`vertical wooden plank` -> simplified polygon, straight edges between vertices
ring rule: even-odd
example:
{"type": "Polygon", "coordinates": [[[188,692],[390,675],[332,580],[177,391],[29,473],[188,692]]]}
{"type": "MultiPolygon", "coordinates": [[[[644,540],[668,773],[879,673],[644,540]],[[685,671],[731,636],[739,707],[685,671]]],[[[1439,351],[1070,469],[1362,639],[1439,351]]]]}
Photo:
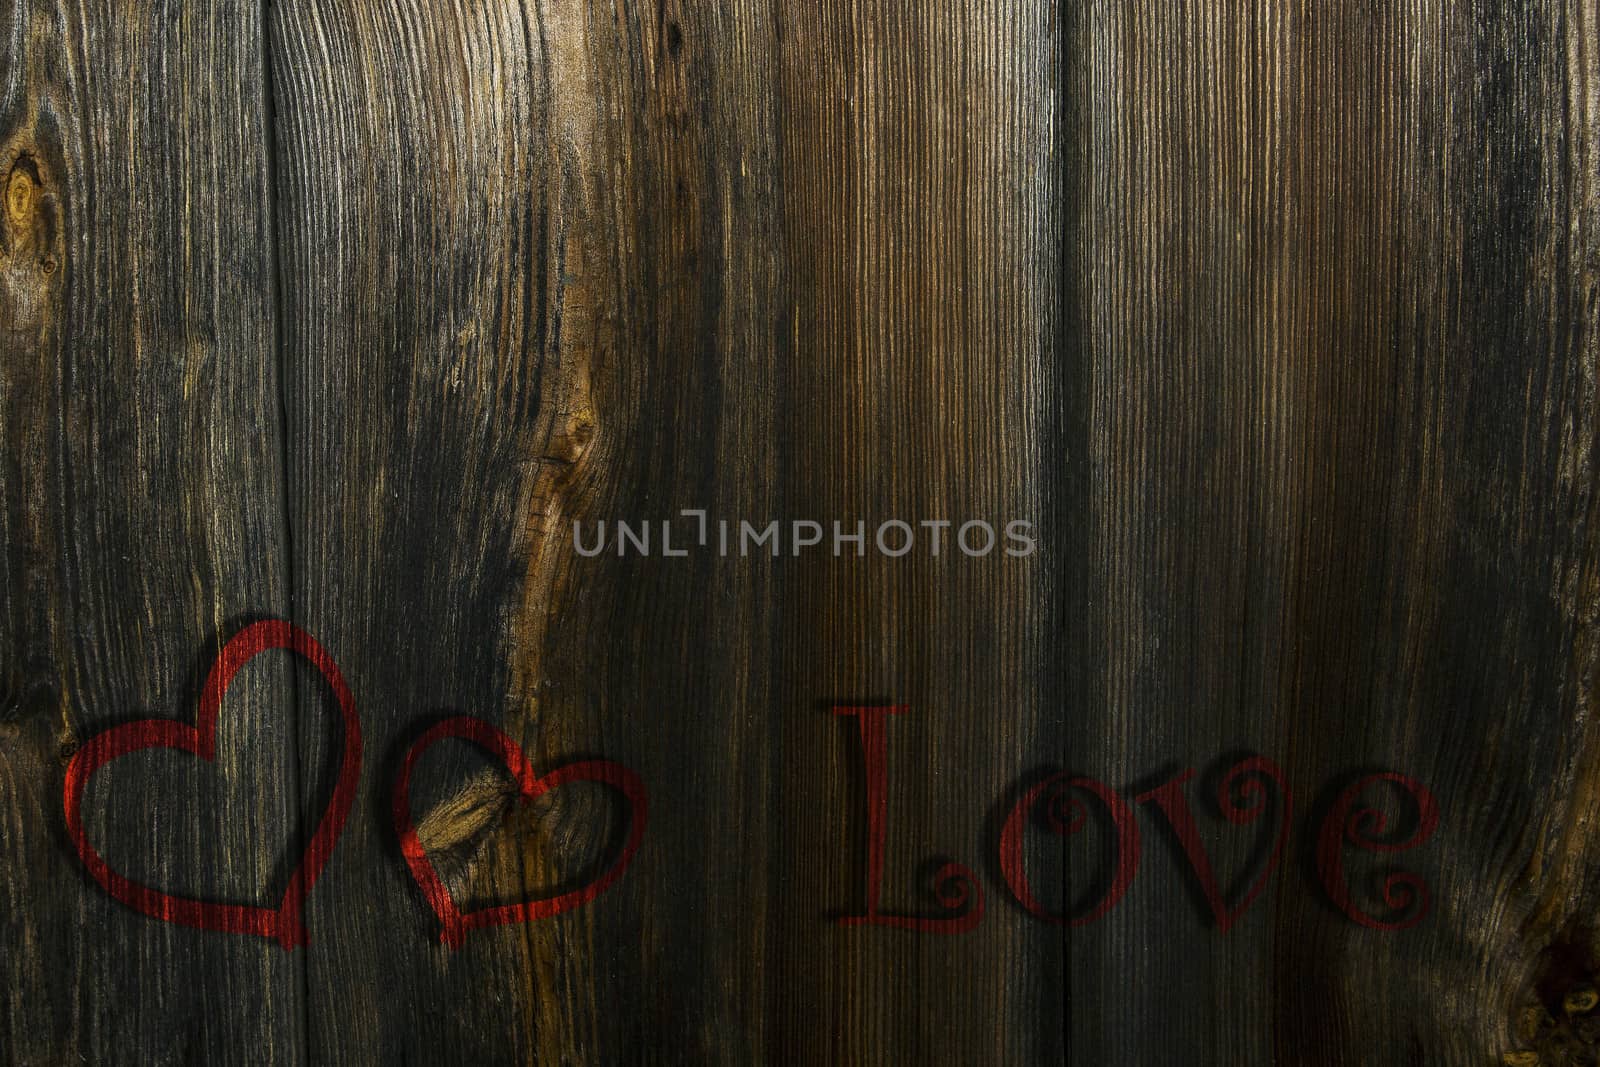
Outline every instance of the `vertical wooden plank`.
{"type": "MultiPolygon", "coordinates": [[[[607,737],[576,700],[576,678],[557,691],[540,662],[566,624],[551,594],[569,560],[559,534],[575,501],[605,485],[611,456],[627,447],[597,412],[590,380],[605,362],[622,360],[613,322],[623,301],[616,234],[619,100],[601,98],[584,38],[584,5],[327,3],[297,0],[275,5],[270,17],[278,123],[296,618],[337,655],[361,698],[369,761],[358,810],[343,843],[352,861],[330,870],[310,916],[337,933],[310,954],[310,1055],[320,1062],[554,1062],[595,1053],[607,989],[583,976],[617,966],[588,949],[590,923],[635,923],[636,907],[616,893],[599,902],[604,912],[479,933],[452,955],[401,859],[388,815],[390,791],[405,748],[444,713],[474,714],[508,729],[540,771],[575,751],[607,753],[607,737]]],[[[604,796],[568,788],[554,810],[506,823],[504,776],[465,742],[434,749],[414,779],[416,820],[463,900],[515,901],[551,871],[550,843],[569,842],[577,863],[606,842],[604,796]]],[[[332,755],[321,730],[303,735],[308,765],[332,755]]]]}
{"type": "MultiPolygon", "coordinates": [[[[0,9],[0,426],[5,442],[0,484],[0,836],[0,1047],[7,1062],[299,1063],[301,960],[270,942],[164,925],[112,902],[83,872],[68,840],[62,816],[62,770],[77,744],[110,724],[151,715],[193,722],[200,680],[218,641],[248,616],[286,608],[260,6],[76,5],[9,0],[0,9]]],[[[88,837],[119,871],[166,890],[248,903],[270,900],[294,841],[296,767],[285,665],[251,666],[226,700],[215,765],[169,753],[129,755],[93,778],[84,807],[88,837]]]]}
{"type": "MultiPolygon", "coordinates": [[[[1597,167],[1595,8],[1591,3],[1418,2],[1395,5],[1089,5],[1070,39],[1072,234],[1068,266],[1087,368],[1075,372],[1087,398],[1074,426],[1096,473],[1085,490],[1087,619],[1066,652],[1090,665],[1073,678],[1094,718],[1082,724],[1092,768],[1119,783],[1248,748],[1283,763],[1302,811],[1296,848],[1257,907],[1226,937],[1178,904],[1193,882],[1170,848],[1149,847],[1136,891],[1110,919],[1072,937],[1073,1055],[1099,1062],[1153,1062],[1182,1047],[1191,1063],[1488,1063],[1519,1047],[1511,1025],[1526,1003],[1559,999],[1594,974],[1590,849],[1581,829],[1590,807],[1597,547],[1595,518],[1597,167]],[[1372,878],[1389,864],[1423,873],[1436,902],[1423,926],[1394,934],[1355,925],[1318,896],[1310,853],[1331,786],[1369,768],[1401,771],[1431,786],[1444,813],[1436,841],[1416,854],[1352,859],[1360,906],[1384,914],[1372,878]]],[[[1206,830],[1224,872],[1243,870],[1240,833],[1206,830]]],[[[1416,813],[1375,791],[1402,827],[1416,813]]]]}
{"type": "MultiPolygon", "coordinates": [[[[1060,759],[1059,708],[1051,705],[1054,537],[1045,488],[1060,459],[1048,451],[1048,392],[1060,297],[1056,4],[975,2],[951,5],[785,4],[782,9],[781,178],[794,347],[783,353],[775,423],[783,515],[876,528],[894,518],[918,527],[910,555],[802,559],[779,570],[773,791],[776,855],[769,1000],[771,1047],[804,1062],[1057,1062],[1063,1058],[1064,964],[1057,931],[1022,914],[997,878],[998,815],[1042,763],[1060,759]],[[826,698],[907,705],[886,728],[889,778],[883,909],[899,915],[941,915],[929,881],[940,858],[967,864],[986,900],[982,923],[955,937],[817,922],[866,908],[866,798],[861,745],[850,720],[824,721],[826,698]],[[1004,531],[1009,521],[1027,521],[1043,546],[1037,555],[969,557],[955,539],[975,519],[1004,531]],[[930,522],[950,522],[937,557],[930,522]]],[[[1060,883],[1060,859],[1030,866],[1042,887],[1060,883]]]]}
{"type": "MultiPolygon", "coordinates": [[[[339,929],[332,948],[311,950],[312,1056],[560,1062],[1060,1058],[1059,996],[1060,942],[1004,906],[985,860],[992,812],[1035,749],[1048,599],[1042,557],[876,558],[575,555],[571,522],[663,521],[691,508],[734,523],[1037,519],[1045,379],[1058,275],[1052,168],[1054,20],[1048,5],[972,5],[926,14],[862,4],[482,4],[452,9],[296,2],[275,7],[272,27],[280,138],[297,618],[331,646],[363,696],[372,764],[363,807],[381,812],[400,754],[431,715],[465,710],[506,727],[542,771],[578,754],[603,755],[637,769],[653,792],[648,840],[626,879],[587,909],[530,926],[477,933],[448,955],[384,828],[352,824],[346,848],[364,858],[330,871],[311,916],[339,929]],[[900,699],[915,710],[896,730],[888,909],[926,911],[915,873],[927,855],[949,851],[981,871],[990,919],[964,939],[842,928],[832,919],[862,907],[860,749],[830,701],[900,699]]],[[[416,814],[461,894],[480,901],[517,899],[603,855],[618,816],[602,794],[574,790],[548,811],[503,818],[500,779],[463,744],[438,748],[419,770],[416,814]]]]}

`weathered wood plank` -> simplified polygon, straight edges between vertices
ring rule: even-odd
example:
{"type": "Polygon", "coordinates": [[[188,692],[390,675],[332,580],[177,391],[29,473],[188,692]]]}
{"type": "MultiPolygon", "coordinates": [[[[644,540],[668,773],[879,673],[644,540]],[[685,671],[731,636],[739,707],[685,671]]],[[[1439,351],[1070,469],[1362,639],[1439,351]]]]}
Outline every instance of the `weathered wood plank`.
{"type": "MultiPolygon", "coordinates": [[[[191,721],[208,656],[247,613],[284,611],[285,585],[260,6],[227,4],[189,11],[144,3],[105,7],[16,0],[0,5],[0,425],[5,441],[0,489],[0,947],[0,1058],[8,1062],[293,1063],[300,1060],[302,961],[266,940],[233,938],[159,923],[114,903],[83,873],[62,824],[62,771],[74,747],[109,724],[150,715],[191,721]]],[[[269,899],[295,824],[293,718],[284,664],[250,667],[225,705],[215,766],[169,753],[128,756],[90,782],[84,816],[89,839],[124,873],[170,890],[250,903],[269,899]]]]}
{"type": "MultiPolygon", "coordinates": [[[[557,536],[574,501],[606,484],[598,475],[621,444],[599,430],[590,380],[602,362],[619,358],[610,321],[622,300],[610,173],[616,153],[573,11],[507,3],[458,8],[303,2],[276,4],[271,19],[280,154],[278,203],[282,228],[296,619],[333,649],[360,695],[369,759],[362,803],[310,916],[333,934],[310,954],[310,1054],[321,1062],[560,1062],[565,1052],[592,1056],[606,989],[585,975],[607,966],[579,948],[594,922],[630,922],[634,909],[620,892],[606,898],[604,919],[585,914],[475,936],[454,956],[437,943],[437,927],[397,853],[387,796],[405,747],[445,711],[474,714],[506,727],[542,771],[552,756],[607,747],[592,718],[568,708],[540,662],[561,621],[551,593],[566,561],[557,536]]],[[[480,895],[508,900],[523,896],[523,852],[536,880],[545,868],[539,822],[503,832],[505,867],[478,858],[501,822],[504,795],[469,744],[440,746],[417,771],[414,808],[426,841],[477,862],[480,895]]],[[[582,803],[550,835],[584,842],[582,803]]],[[[310,764],[323,760],[325,731],[310,726],[302,736],[310,764]]]]}
{"type": "MultiPolygon", "coordinates": [[[[1599,977],[1594,709],[1600,581],[1594,449],[1600,426],[1600,18],[1587,0],[1344,5],[757,2],[384,4],[300,0],[206,13],[11,2],[0,21],[0,931],[0,1059],[19,1062],[722,1062],[1467,1063],[1594,1039],[1560,1002],[1599,977]],[[108,900],[77,864],[61,818],[62,767],[104,725],[150,714],[188,721],[216,644],[254,614],[289,616],[325,643],[355,688],[367,737],[359,801],[308,910],[308,949],[160,924],[108,900]],[[503,726],[541,772],[583,755],[631,766],[652,792],[646,845],[622,881],[585,908],[531,925],[476,931],[450,953],[399,855],[388,801],[406,746],[441,715],[465,712],[503,726]],[[1225,934],[1195,904],[1194,876],[1148,803],[1138,881],[1109,917],[1066,933],[1025,916],[1002,888],[995,851],[1005,805],[1055,766],[1137,793],[1185,766],[1224,768],[1240,749],[1279,761],[1295,789],[1292,849],[1264,896],[1225,934]],[[1426,923],[1398,934],[1357,927],[1321,898],[1312,852],[1332,788],[1373,767],[1403,771],[1433,788],[1445,817],[1431,845],[1390,859],[1423,875],[1436,897],[1426,923]],[[884,911],[937,914],[922,882],[932,855],[973,866],[988,906],[975,930],[950,937],[837,923],[865,907],[866,776],[856,727],[832,703],[904,703],[889,726],[884,911]],[[739,554],[737,523],[1035,519],[1040,556],[739,554]],[[734,553],[662,557],[658,525],[690,508],[734,524],[734,553]],[[652,556],[575,553],[572,522],[653,524],[652,556]]],[[[276,656],[248,669],[225,706],[217,766],[168,754],[131,756],[95,776],[85,824],[117,868],[173,892],[265,903],[327,792],[339,735],[321,683],[276,656]]],[[[523,812],[481,754],[455,741],[431,750],[412,782],[421,834],[462,901],[509,902],[590,877],[616,849],[623,815],[600,788],[574,786],[523,812]]],[[[1092,852],[1037,832],[1026,838],[1027,869],[1050,907],[1093,887],[1092,852]]],[[[1252,837],[1196,806],[1223,881],[1260,870],[1252,837]]],[[[1369,877],[1390,861],[1353,856],[1358,901],[1382,912],[1369,877]]]]}
{"type": "MultiPolygon", "coordinates": [[[[294,2],[274,8],[273,36],[281,141],[297,618],[335,649],[361,693],[375,765],[392,770],[422,715],[459,709],[505,725],[543,770],[581,751],[620,760],[643,775],[653,794],[649,838],[625,881],[585,910],[531,927],[475,933],[454,957],[428,942],[430,920],[381,827],[351,826],[351,862],[330,873],[312,916],[339,929],[333,950],[312,949],[313,1056],[683,1062],[906,1058],[1059,1059],[1062,1026],[1038,1001],[1059,998],[1060,947],[991,894],[989,922],[965,939],[839,927],[829,917],[862,908],[860,749],[829,699],[897,698],[915,709],[896,730],[888,909],[926,910],[914,872],[940,849],[980,866],[989,814],[1034,749],[1047,599],[1040,560],[576,557],[571,521],[660,520],[692,507],[734,521],[1033,518],[1057,260],[1051,188],[1053,24],[1047,5],[974,5],[923,14],[871,5],[481,5],[468,11],[294,2]]],[[[480,823],[494,786],[446,802],[481,762],[462,746],[441,749],[419,770],[418,816],[437,841],[482,841],[470,892],[505,901],[548,881],[556,850],[600,849],[610,808],[575,792],[554,819],[480,823]]],[[[371,780],[374,811],[389,784],[371,780]]]]}
{"type": "MultiPolygon", "coordinates": [[[[1072,228],[1067,267],[1083,366],[1067,369],[1078,403],[1070,436],[1095,471],[1079,505],[1083,621],[1064,648],[1086,716],[1073,726],[1087,768],[1128,784],[1173,761],[1202,764],[1241,747],[1277,758],[1297,789],[1299,846],[1260,905],[1224,938],[1178,904],[1192,880],[1168,850],[1154,848],[1125,907],[1072,938],[1072,1053],[1100,1063],[1158,1062],[1180,1047],[1201,1063],[1491,1063],[1516,1047],[1510,1023],[1534,983],[1547,998],[1593,974],[1593,851],[1581,828],[1592,806],[1596,588],[1597,276],[1600,206],[1595,5],[1484,2],[1371,5],[1089,4],[1068,33],[1072,228]],[[1357,927],[1307,890],[1319,789],[1372,766],[1406,772],[1434,789],[1445,817],[1432,846],[1390,859],[1425,876],[1437,900],[1424,925],[1396,934],[1357,927]],[[1553,983],[1539,951],[1553,942],[1570,969],[1553,983]]],[[[1383,910],[1366,879],[1389,860],[1368,856],[1355,892],[1369,910],[1383,910]]]]}

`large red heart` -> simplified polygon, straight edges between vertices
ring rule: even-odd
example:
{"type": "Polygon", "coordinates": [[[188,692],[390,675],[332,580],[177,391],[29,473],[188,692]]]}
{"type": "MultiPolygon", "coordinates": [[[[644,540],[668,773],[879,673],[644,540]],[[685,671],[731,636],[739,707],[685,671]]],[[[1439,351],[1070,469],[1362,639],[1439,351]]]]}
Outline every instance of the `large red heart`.
{"type": "Polygon", "coordinates": [[[211,930],[276,938],[286,950],[308,942],[302,918],[303,901],[331,855],[353,801],[359,778],[361,740],[355,702],[335,662],[313,638],[287,621],[267,620],[245,627],[221,650],[204,686],[196,726],[165,719],[143,720],[113,727],[88,740],[75,754],[66,772],[64,801],[67,829],[81,859],[95,880],[117,901],[163,921],[211,930]],[[135,751],[162,747],[183,751],[210,762],[214,759],[217,715],[223,697],[238,671],[257,654],[272,649],[290,649],[308,660],[323,675],[338,701],[344,732],[340,770],[333,794],[277,908],[215,903],[172,896],[133,881],[111,869],[87,839],[82,825],[81,800],[89,779],[104,764],[135,751]]]}
{"type": "Polygon", "coordinates": [[[645,787],[637,774],[611,761],[589,761],[570,764],[540,777],[534,775],[519,746],[494,726],[475,717],[459,716],[440,722],[421,736],[406,753],[393,793],[393,816],[405,858],[429,905],[442,923],[440,941],[452,949],[460,946],[468,929],[539,920],[574,909],[594,899],[622,876],[640,845],[647,817],[648,803],[645,787]],[[620,857],[604,874],[586,886],[550,898],[461,912],[429,860],[415,828],[410,811],[409,783],[412,771],[424,751],[445,738],[467,739],[497,757],[511,774],[525,803],[570,782],[604,783],[622,793],[629,801],[631,812],[630,834],[620,857]]]}

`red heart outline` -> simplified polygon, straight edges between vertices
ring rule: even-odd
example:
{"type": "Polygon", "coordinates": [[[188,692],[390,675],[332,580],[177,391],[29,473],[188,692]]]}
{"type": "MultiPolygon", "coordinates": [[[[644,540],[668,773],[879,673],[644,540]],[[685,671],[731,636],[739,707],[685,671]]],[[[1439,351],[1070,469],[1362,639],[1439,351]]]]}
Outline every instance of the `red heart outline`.
{"type": "Polygon", "coordinates": [[[647,821],[648,801],[644,782],[632,771],[612,761],[586,761],[563,766],[541,777],[534,775],[520,747],[496,727],[472,716],[458,716],[438,723],[422,735],[407,751],[393,791],[393,815],[403,854],[417,884],[442,925],[439,941],[452,949],[460,947],[469,929],[535,921],[569,911],[590,902],[622,876],[640,845],[647,821]],[[555,897],[461,912],[428,858],[411,817],[409,788],[412,771],[423,753],[434,744],[449,737],[469,740],[498,758],[514,778],[524,804],[569,782],[582,781],[606,784],[624,795],[631,805],[630,835],[619,859],[594,882],[555,897]]]}
{"type": "Polygon", "coordinates": [[[309,943],[302,919],[303,903],[332,853],[354,799],[359,779],[361,739],[355,702],[335,662],[313,637],[287,621],[267,620],[252,624],[235,635],[220,652],[205,683],[195,726],[168,719],[147,719],[112,727],[88,740],[74,755],[65,774],[64,803],[67,828],[79,856],[91,875],[115,900],[161,921],[222,932],[275,938],[287,950],[309,943]],[[131,880],[113,870],[88,842],[82,823],[81,800],[90,777],[106,763],[139,750],[165,747],[214,762],[218,707],[237,672],[258,653],[277,649],[292,650],[310,662],[323,676],[338,700],[344,731],[340,770],[334,792],[277,908],[217,903],[172,896],[131,880]]]}

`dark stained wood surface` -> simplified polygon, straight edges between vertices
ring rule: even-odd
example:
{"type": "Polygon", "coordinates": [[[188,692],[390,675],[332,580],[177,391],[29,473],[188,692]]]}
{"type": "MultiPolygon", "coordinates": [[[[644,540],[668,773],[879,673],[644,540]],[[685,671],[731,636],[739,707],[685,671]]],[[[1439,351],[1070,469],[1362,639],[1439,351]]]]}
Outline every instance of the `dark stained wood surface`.
{"type": "MultiPolygon", "coordinates": [[[[1377,5],[752,2],[393,4],[297,0],[207,12],[135,5],[105,11],[17,0],[0,9],[0,523],[0,1062],[1457,1064],[1582,1062],[1600,1046],[1587,1016],[1562,1004],[1599,978],[1594,711],[1600,566],[1594,451],[1600,421],[1600,13],[1586,0],[1377,5]],[[336,657],[361,706],[364,768],[348,826],[307,904],[308,949],[161,924],[110,901],[78,864],[61,815],[62,773],[77,744],[110,724],[151,715],[189,720],[215,650],[247,621],[271,615],[302,625],[336,657]],[[451,953],[401,857],[388,802],[404,751],[433,721],[476,714],[506,730],[541,773],[580,757],[621,761],[650,787],[646,841],[622,880],[585,908],[533,924],[475,931],[451,953]],[[1064,767],[1134,795],[1194,766],[1197,799],[1243,752],[1276,760],[1293,786],[1290,847],[1260,900],[1226,933],[1210,918],[1180,847],[1147,802],[1139,877],[1108,917],[1070,930],[1025,915],[1001,880],[998,827],[1022,790],[1064,767]],[[571,524],[681,518],[684,508],[731,521],[1033,520],[1043,541],[1037,557],[580,557],[571,524]],[[1368,770],[1403,771],[1434,790],[1444,820],[1416,852],[1350,858],[1358,903],[1381,913],[1374,873],[1415,869],[1435,894],[1422,926],[1394,933],[1354,925],[1319,890],[1312,849],[1332,795],[1368,770]],[[892,702],[884,911],[932,916],[931,858],[970,865],[987,904],[978,928],[952,937],[836,924],[865,907],[866,774],[856,726],[831,705],[892,702]]],[[[93,779],[86,832],[120,870],[178,893],[261,902],[280,886],[332,787],[338,718],[316,674],[276,653],[247,668],[224,704],[216,767],[172,753],[130,756],[93,779]]],[[[572,785],[523,810],[482,752],[458,741],[431,748],[412,782],[419,831],[460,901],[501,904],[584,882],[617,853],[626,812],[603,788],[572,785]]],[[[1051,910],[1095,892],[1099,853],[1030,831],[1026,869],[1051,910]]],[[[1196,799],[1203,838],[1229,887],[1263,870],[1257,827],[1233,828],[1196,799]]],[[[1374,790],[1403,829],[1406,805],[1374,790]]]]}
{"type": "MultiPolygon", "coordinates": [[[[1597,295],[1600,207],[1595,7],[1584,4],[1251,5],[1223,14],[1200,5],[1089,5],[1074,27],[1064,94],[1075,99],[1069,198],[1076,211],[1066,273],[1076,311],[1081,454],[1096,474],[1078,511],[1084,637],[1064,646],[1084,684],[1072,735],[1088,742],[1088,768],[1124,783],[1174,760],[1200,766],[1238,748],[1261,751],[1282,763],[1308,816],[1322,787],[1367,767],[1400,770],[1430,785],[1445,815],[1437,844],[1394,862],[1421,871],[1437,896],[1432,918],[1398,935],[1347,923],[1308,890],[1304,863],[1286,863],[1264,903],[1222,942],[1180,905],[1187,873],[1156,849],[1127,905],[1071,938],[1073,1047],[1115,1063],[1157,1062],[1173,1047],[1199,1047],[1216,1063],[1486,1063],[1527,1044],[1509,1031],[1533,984],[1555,1002],[1600,970],[1592,935],[1594,853],[1580,829],[1593,802],[1596,571],[1597,295]],[[1572,970],[1550,976],[1549,945],[1572,970]]],[[[1367,908],[1383,903],[1362,883],[1367,908]]]]}
{"type": "MultiPolygon", "coordinates": [[[[266,104],[258,6],[223,4],[205,12],[131,3],[112,10],[23,0],[0,6],[0,424],[6,445],[0,475],[0,877],[0,969],[4,975],[0,1060],[18,1063],[302,1063],[305,957],[244,940],[154,922],[113,903],[79,867],[62,823],[62,772],[76,744],[113,723],[154,715],[191,719],[216,644],[253,616],[287,614],[286,555],[266,136],[266,104]]],[[[265,661],[246,670],[228,699],[214,767],[168,752],[107,769],[88,789],[85,826],[95,846],[128,875],[181,892],[254,901],[283,865],[297,819],[288,664],[265,661]]]]}

